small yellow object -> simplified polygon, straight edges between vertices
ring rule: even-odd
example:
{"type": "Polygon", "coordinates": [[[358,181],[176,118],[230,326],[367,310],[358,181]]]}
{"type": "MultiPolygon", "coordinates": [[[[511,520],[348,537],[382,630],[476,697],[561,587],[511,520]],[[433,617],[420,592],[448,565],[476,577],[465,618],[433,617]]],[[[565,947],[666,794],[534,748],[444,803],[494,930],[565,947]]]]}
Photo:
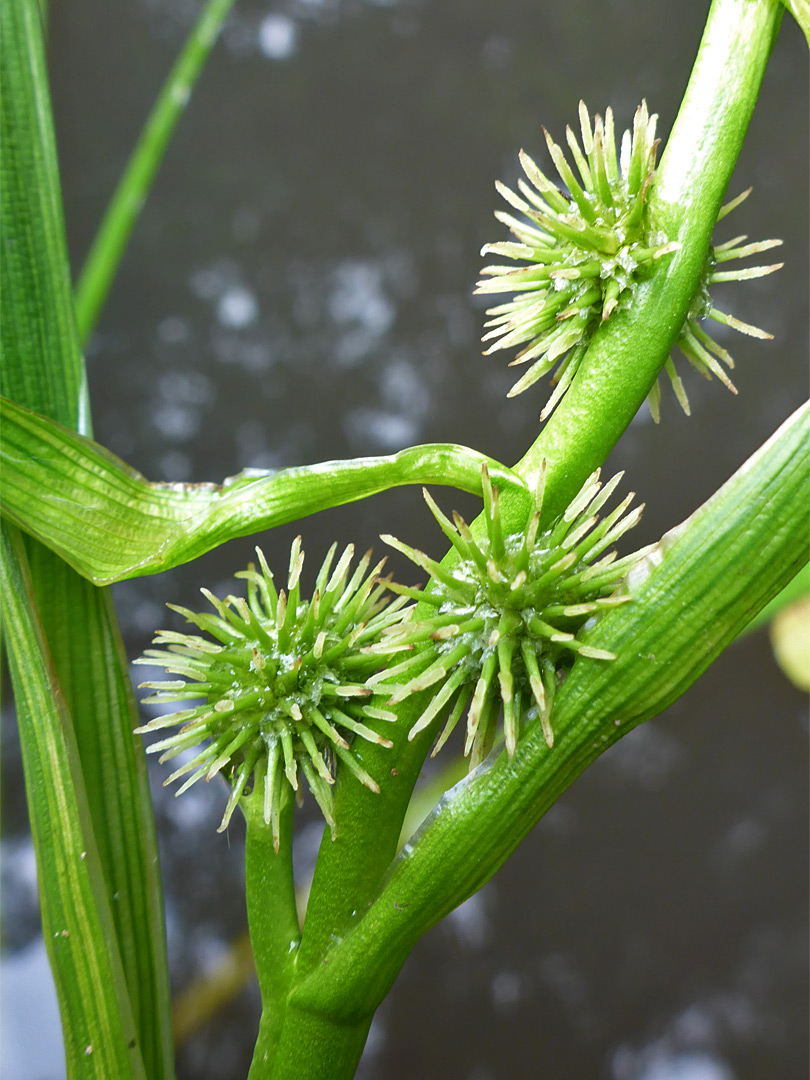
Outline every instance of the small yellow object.
{"type": "Polygon", "coordinates": [[[775,657],[782,671],[799,690],[810,691],[810,596],[805,596],[791,604],[775,616],[770,625],[770,638],[775,657]]]}

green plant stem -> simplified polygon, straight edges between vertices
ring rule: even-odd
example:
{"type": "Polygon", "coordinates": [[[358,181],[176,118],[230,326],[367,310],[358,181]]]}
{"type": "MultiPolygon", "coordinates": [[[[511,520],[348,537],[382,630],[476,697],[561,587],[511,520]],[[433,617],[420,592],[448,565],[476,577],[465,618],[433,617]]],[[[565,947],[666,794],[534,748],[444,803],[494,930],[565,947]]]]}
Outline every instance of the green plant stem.
{"type": "Polygon", "coordinates": [[[373,1014],[369,1012],[360,1018],[344,1022],[336,1019],[334,1015],[302,1008],[297,1002],[291,1002],[288,1006],[280,1041],[272,1071],[264,1073],[251,1069],[250,1080],[337,1080],[353,1077],[363,1052],[373,1014]]]}
{"type": "MultiPolygon", "coordinates": [[[[795,512],[810,496],[810,406],[804,406],[703,506],[667,536],[629,576],[633,603],[618,607],[596,624],[583,640],[617,654],[612,663],[577,659],[554,704],[555,747],[548,749],[538,720],[526,728],[511,761],[501,747],[477,770],[450,790],[394,863],[369,911],[338,936],[321,959],[292,987],[288,1017],[297,1009],[332,1019],[337,1029],[363,1022],[384,997],[416,939],[489,879],[537,821],[592,761],[628,731],[666,708],[706,669],[745,624],[806,562],[810,547],[804,516],[795,512]]],[[[285,1030],[279,1050],[279,1076],[284,1076],[285,1051],[292,1053],[295,1032],[285,1030]]]]}
{"type": "Polygon", "coordinates": [[[190,98],[191,92],[232,5],[234,0],[207,0],[201,13],[163,87],[107,209],[82,269],[76,288],[76,309],[81,342],[86,343],[94,328],[137,219],[153,182],[177,123],[190,98]]]}
{"type": "Polygon", "coordinates": [[[572,385],[539,436],[514,470],[530,483],[544,458],[547,464],[544,516],[552,519],[564,509],[593,470],[602,464],[647,397],[673,346],[697,289],[718,213],[745,136],[784,9],[777,0],[713,0],[694,68],[648,199],[649,213],[668,241],[680,241],[681,249],[665,260],[649,280],[640,284],[629,309],[618,311],[597,332],[572,385]]]}
{"type": "MultiPolygon", "coordinates": [[[[598,332],[574,382],[543,432],[516,468],[530,482],[544,457],[549,463],[543,514],[547,520],[559,513],[596,467],[600,466],[646,396],[665,361],[696,288],[720,203],[740,150],[781,15],[777,0],[715,0],[711,7],[694,72],[661,165],[662,176],[651,197],[651,205],[671,237],[681,240],[682,248],[672,260],[662,260],[654,276],[640,288],[631,310],[619,312],[598,332]]],[[[336,785],[336,816],[339,828],[335,842],[323,842],[316,869],[299,959],[299,972],[317,969],[334,934],[341,934],[357,911],[372,902],[387,871],[412,789],[436,730],[431,727],[411,743],[404,734],[418,715],[422,703],[412,699],[400,705],[393,752],[365,746],[358,752],[365,767],[378,776],[395,763],[397,778],[376,797],[354,791],[352,785],[336,785]]],[[[507,491],[500,503],[506,531],[525,525],[525,503],[517,504],[507,491]]],[[[451,551],[445,566],[455,561],[451,551]]]]}
{"type": "Polygon", "coordinates": [[[269,1076],[283,1020],[287,994],[293,975],[300,937],[292,865],[292,821],[294,801],[285,784],[285,794],[280,816],[280,839],[278,853],[274,850],[272,830],[263,820],[263,785],[258,785],[250,797],[242,802],[246,823],[246,889],[249,929],[262,1001],[262,1015],[250,1080],[269,1076]]]}

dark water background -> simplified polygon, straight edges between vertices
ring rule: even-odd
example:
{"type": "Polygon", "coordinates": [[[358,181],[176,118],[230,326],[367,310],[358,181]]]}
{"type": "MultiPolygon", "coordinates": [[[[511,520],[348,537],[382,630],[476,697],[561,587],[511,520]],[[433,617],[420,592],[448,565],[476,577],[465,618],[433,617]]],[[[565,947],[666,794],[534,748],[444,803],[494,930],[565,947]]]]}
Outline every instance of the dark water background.
{"type": "MultiPolygon", "coordinates": [[[[283,0],[271,5],[240,0],[172,144],[87,355],[97,438],[154,480],[219,480],[247,466],[272,467],[383,452],[430,440],[464,443],[513,463],[536,435],[545,386],[508,403],[505,359],[480,355],[483,304],[471,296],[483,242],[503,238],[492,180],[515,181],[520,146],[545,162],[541,123],[560,139],[581,97],[596,111],[611,103],[623,129],[643,95],[668,132],[688,76],[707,7],[701,0],[665,6],[640,0],[544,4],[513,0],[283,0]]],[[[361,1073],[364,1078],[478,1080],[552,1076],[557,1080],[807,1080],[807,716],[805,699],[780,676],[761,632],[733,646],[679,703],[612,749],[565,795],[487,887],[418,945],[376,1020],[361,1073]]],[[[636,542],[655,539],[706,499],[803,399],[807,381],[807,59],[802,37],[786,17],[730,194],[754,184],[755,194],[718,233],[785,238],[783,273],[717,293],[738,315],[775,333],[772,344],[729,334],[739,398],[683,367],[693,410],[687,420],[666,388],[660,429],[642,411],[608,461],[609,473],[621,467],[648,506],[636,542]]],[[[51,6],[51,67],[71,255],[77,267],[155,93],[194,18],[197,0],[65,0],[51,6]]],[[[159,785],[166,773],[154,771],[174,986],[179,989],[215,962],[244,927],[241,831],[216,835],[224,792],[201,784],[177,801],[159,785]]],[[[57,1080],[61,1075],[58,1023],[49,1010],[15,735],[4,736],[6,1080],[57,1080]]],[[[368,547],[386,530],[439,555],[442,546],[417,490],[401,490],[260,536],[271,565],[284,566],[292,537],[302,531],[311,575],[332,539],[368,547]]],[[[139,655],[157,626],[173,625],[165,601],[197,606],[200,584],[222,591],[250,556],[253,541],[243,539],[177,571],[121,585],[115,592],[130,657],[139,655]]],[[[258,995],[251,987],[179,1052],[180,1080],[244,1077],[258,1016],[258,995]]],[[[299,816],[302,863],[317,844],[318,821],[309,805],[299,816]]],[[[475,499],[439,491],[440,504],[474,514],[475,499]]]]}

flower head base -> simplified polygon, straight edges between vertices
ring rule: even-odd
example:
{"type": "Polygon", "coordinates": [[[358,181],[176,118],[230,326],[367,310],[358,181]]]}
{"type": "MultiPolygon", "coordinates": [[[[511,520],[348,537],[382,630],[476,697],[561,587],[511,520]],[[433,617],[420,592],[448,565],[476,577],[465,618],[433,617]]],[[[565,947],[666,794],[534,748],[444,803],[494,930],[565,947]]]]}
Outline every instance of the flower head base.
{"type": "MultiPolygon", "coordinates": [[[[747,267],[734,270],[722,269],[723,264],[755,255],[782,245],[782,240],[772,239],[746,244],[747,236],[742,235],[710,248],[700,285],[677,341],[677,346],[695,368],[708,379],[715,377],[733,393],[737,391],[722,365],[734,369],[734,361],[728,351],[713,340],[702,324],[708,318],[758,339],[772,339],[772,334],[723,312],[715,307],[710,294],[710,286],[714,283],[745,280],[766,276],[780,269],[784,263],[747,267]]],[[[665,366],[665,370],[678,400],[684,412],[690,416],[690,407],[686,392],[670,357],[665,366]]],[[[660,386],[657,380],[647,400],[654,419],[657,423],[660,415],[660,386]]],[[[720,209],[718,222],[746,199],[753,189],[749,188],[720,209]]]]}
{"type": "Polygon", "coordinates": [[[374,792],[380,789],[350,751],[353,735],[386,747],[393,744],[368,726],[367,720],[395,721],[395,714],[371,705],[366,681],[386,659],[362,650],[382,632],[404,619],[404,597],[387,605],[383,597],[388,583],[379,579],[384,560],[369,571],[370,553],[366,554],[349,576],[354,547],[349,544],[332,571],[337,546],[333,544],[318,574],[312,601],[300,598],[300,578],[304,557],[298,537],[291,548],[287,591],[277,591],[263,554],[257,547],[259,570],[252,566],[235,576],[247,579],[248,599],[229,596],[221,601],[205,589],[201,590],[217,612],[201,614],[169,605],[214,639],[159,630],[155,642],[165,648],[147,651],[136,663],[161,666],[185,679],[141,684],[156,692],[144,701],[161,705],[202,698],[205,703],[156,718],[137,730],[142,734],[180,726],[180,731],[150,746],[148,752],[162,752],[161,762],[210,739],[205,746],[168,778],[166,784],[187,775],[178,795],[204,776],[207,781],[222,772],[232,785],[220,829],[224,830],[252,777],[263,784],[263,810],[278,849],[280,812],[285,786],[298,794],[301,773],[329,824],[334,829],[332,791],[336,760],[374,792]]]}
{"type": "Polygon", "coordinates": [[[515,293],[514,299],[488,310],[490,328],[483,340],[493,342],[486,352],[523,345],[512,365],[531,364],[508,395],[520,394],[560,362],[556,375],[557,387],[540,417],[545,420],[570,385],[595,328],[628,300],[633,286],[653,261],[676,250],[680,244],[663,242],[652,233],[645,210],[647,192],[652,180],[658,143],[655,139],[656,115],[650,116],[644,101],[636,111],[632,133],[625,130],[617,157],[612,110],[591,120],[585,104],[579,105],[582,145],[569,126],[565,137],[579,174],[578,178],[561,149],[544,129],[550,156],[569,194],[562,192],[522,150],[519,158],[529,183],[519,179],[520,196],[497,182],[498,192],[529,220],[524,222],[499,211],[495,216],[509,227],[517,241],[485,245],[481,254],[491,253],[528,264],[522,267],[495,265],[484,267],[476,293],[515,293]]]}
{"type": "MultiPolygon", "coordinates": [[[[458,554],[459,562],[449,569],[389,536],[382,538],[431,575],[431,588],[420,597],[435,610],[433,616],[384,631],[384,643],[405,650],[430,641],[435,654],[426,669],[420,653],[370,679],[376,691],[392,691],[390,705],[432,685],[440,687],[409,733],[411,739],[447,709],[451,711],[433,753],[439,750],[467,708],[466,752],[475,768],[493,740],[498,711],[503,707],[505,744],[510,757],[515,751],[521,719],[539,719],[548,747],[553,745],[551,713],[558,682],[577,655],[605,661],[616,658],[612,653],[584,644],[575,636],[586,623],[605,609],[627,602],[631,597],[617,592],[628,569],[644,551],[617,560],[615,552],[604,554],[614,541],[638,522],[643,506],[626,514],[633,493],[601,521],[597,516],[624,474],[615,475],[603,488],[596,471],[563,514],[547,529],[540,531],[544,468],[534,498],[534,510],[523,532],[504,536],[500,515],[498,489],[491,486],[486,466],[482,467],[486,534],[478,537],[456,512],[451,523],[425,491],[427,505],[458,554]],[[421,666],[416,675],[408,679],[408,666],[421,666]],[[397,686],[396,677],[408,680],[397,686]]],[[[413,590],[392,584],[391,588],[413,596],[413,590]]]]}

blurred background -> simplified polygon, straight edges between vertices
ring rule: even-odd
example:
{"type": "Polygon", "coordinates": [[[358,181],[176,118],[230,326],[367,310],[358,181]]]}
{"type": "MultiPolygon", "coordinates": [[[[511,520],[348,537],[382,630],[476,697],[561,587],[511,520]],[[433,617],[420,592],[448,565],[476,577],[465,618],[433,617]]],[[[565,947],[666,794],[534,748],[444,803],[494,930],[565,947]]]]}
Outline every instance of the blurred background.
{"type": "MultiPolygon", "coordinates": [[[[513,464],[534,439],[548,382],[507,403],[507,353],[483,358],[479,341],[485,303],[471,296],[483,243],[504,238],[493,181],[515,182],[520,147],[546,163],[541,124],[560,139],[583,97],[593,113],[611,105],[622,129],[645,96],[665,139],[690,72],[708,3],[686,0],[666,12],[644,0],[539,4],[518,0],[239,0],[177,131],[87,353],[96,438],[154,480],[217,481],[246,467],[269,468],[387,452],[421,441],[458,441],[513,464]]],[[[805,698],[781,676],[762,630],[734,645],[675,706],[613,747],[566,793],[489,885],[419,943],[375,1021],[359,1075],[367,1080],[492,1080],[549,1075],[561,1080],[807,1080],[807,711],[805,698]]],[[[753,184],[754,195],[718,228],[718,239],[783,237],[786,268],[770,278],[717,289],[718,305],[774,333],[773,343],[712,330],[736,357],[739,398],[680,363],[693,409],[687,420],[667,385],[658,429],[644,406],[608,462],[648,505],[632,543],[653,541],[703,502],[801,402],[807,390],[807,50],[799,31],[786,16],[729,196],[753,184]]],[[[148,110],[200,7],[197,0],[65,0],[52,6],[49,34],[53,94],[71,257],[77,271],[148,110]]],[[[225,788],[199,784],[177,801],[152,762],[175,991],[217,968],[244,930],[242,832],[236,816],[227,834],[217,835],[225,788]]],[[[443,544],[417,489],[403,489],[223,547],[192,565],[115,588],[128,655],[138,657],[157,627],[180,628],[166,601],[201,609],[200,585],[225,593],[259,541],[273,566],[286,567],[290,541],[302,532],[310,579],[333,538],[366,550],[384,530],[439,556],[443,544]]],[[[57,1080],[64,1075],[58,1018],[39,929],[33,854],[27,829],[16,735],[7,708],[3,736],[3,1075],[6,1080],[57,1080]]],[[[179,1080],[246,1076],[259,1013],[258,992],[252,983],[179,1048],[179,1080]]],[[[302,882],[310,870],[321,832],[310,803],[298,813],[297,856],[302,882]]],[[[446,490],[434,492],[443,508],[474,515],[476,499],[446,490]]],[[[415,580],[405,561],[392,563],[401,580],[415,580]]]]}

